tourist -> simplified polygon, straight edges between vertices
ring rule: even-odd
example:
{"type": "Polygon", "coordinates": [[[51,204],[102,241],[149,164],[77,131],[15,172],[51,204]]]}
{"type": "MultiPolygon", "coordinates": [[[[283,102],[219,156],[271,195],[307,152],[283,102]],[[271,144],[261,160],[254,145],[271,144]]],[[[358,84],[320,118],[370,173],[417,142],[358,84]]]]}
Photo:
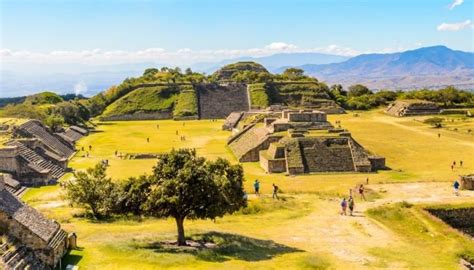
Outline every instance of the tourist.
{"type": "Polygon", "coordinates": [[[82,146],[81,151],[84,151],[84,146],[82,146]]]}
{"type": "Polygon", "coordinates": [[[460,161],[460,167],[464,166],[463,165],[463,161],[461,159],[460,161]]]}
{"type": "Polygon", "coordinates": [[[441,136],[440,132],[439,134],[438,132],[438,138],[442,137],[441,136]]]}
{"type": "Polygon", "coordinates": [[[457,197],[458,195],[459,197],[459,190],[460,184],[456,179],[453,185],[454,189],[454,192],[457,197]]]}
{"type": "Polygon", "coordinates": [[[147,143],[151,142],[150,141],[149,137],[147,137],[147,143]]]}
{"type": "Polygon", "coordinates": [[[365,193],[365,189],[363,185],[361,184],[359,187],[359,193],[364,200],[366,201],[365,193]]]}
{"type": "Polygon", "coordinates": [[[456,164],[456,161],[453,161],[453,165],[455,168],[456,164]]]}
{"type": "Polygon", "coordinates": [[[350,211],[350,215],[353,216],[353,212],[355,204],[354,200],[352,196],[350,196],[348,202],[348,206],[350,211]]]}
{"type": "Polygon", "coordinates": [[[341,215],[346,215],[347,203],[346,198],[343,198],[342,202],[341,203],[341,215]]]}
{"type": "Polygon", "coordinates": [[[118,151],[116,149],[115,151],[115,156],[119,155],[118,154],[118,151]]]}
{"type": "Polygon", "coordinates": [[[367,177],[366,180],[366,185],[370,184],[369,183],[369,177],[367,177]]]}
{"type": "Polygon", "coordinates": [[[276,197],[277,201],[279,199],[278,194],[277,195],[279,189],[278,186],[276,186],[273,182],[272,186],[273,184],[273,191],[272,198],[275,199],[276,197]]]}
{"type": "Polygon", "coordinates": [[[179,135],[179,133],[177,129],[176,131],[176,135],[179,135]]]}
{"type": "Polygon", "coordinates": [[[92,147],[93,146],[89,145],[89,151],[91,151],[92,147]]]}
{"type": "Polygon", "coordinates": [[[260,183],[257,178],[254,183],[254,190],[256,195],[260,195],[259,191],[260,187],[260,183]]]}
{"type": "Polygon", "coordinates": [[[451,170],[453,171],[454,170],[454,166],[452,164],[451,166],[451,170]]]}

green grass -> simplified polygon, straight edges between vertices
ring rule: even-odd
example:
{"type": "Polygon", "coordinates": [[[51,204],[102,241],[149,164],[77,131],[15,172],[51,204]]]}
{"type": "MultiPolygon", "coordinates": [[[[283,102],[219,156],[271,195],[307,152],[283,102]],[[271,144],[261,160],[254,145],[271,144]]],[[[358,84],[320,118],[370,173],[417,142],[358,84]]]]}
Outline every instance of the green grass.
{"type": "MultiPolygon", "coordinates": [[[[357,118],[350,112],[344,115],[329,115],[330,122],[340,120],[343,127],[349,129],[356,140],[369,150],[387,158],[387,165],[394,170],[375,173],[315,174],[290,177],[283,174],[266,174],[257,163],[243,163],[246,180],[244,184],[250,200],[248,208],[232,215],[215,220],[185,220],[186,236],[198,240],[209,237],[222,244],[217,250],[202,250],[198,252],[176,252],[160,248],[156,243],[175,239],[175,222],[170,219],[151,219],[121,218],[104,222],[94,222],[80,217],[83,210],[71,207],[62,199],[62,191],[59,185],[29,189],[23,198],[30,204],[51,218],[58,220],[66,230],[76,232],[81,250],[72,252],[65,260],[76,262],[84,269],[214,269],[218,268],[241,269],[350,269],[383,267],[421,269],[434,265],[433,269],[452,269],[457,267],[457,256],[470,253],[471,248],[466,238],[428,215],[417,206],[388,205],[368,213],[372,219],[341,217],[337,214],[340,196],[347,196],[348,190],[370,178],[370,183],[392,183],[450,181],[459,175],[474,171],[474,143],[469,135],[445,129],[432,129],[414,118],[394,118],[377,111],[360,112],[357,118]],[[271,200],[272,182],[280,187],[284,200],[271,200]],[[254,179],[260,179],[262,197],[252,195],[254,179]],[[464,167],[451,171],[451,161],[464,160],[464,167]],[[348,260],[347,256],[375,258],[366,262],[348,260]],[[389,243],[381,243],[377,231],[383,231],[389,243]],[[347,249],[351,252],[340,257],[336,252],[347,249]]],[[[156,160],[125,160],[115,156],[113,152],[130,153],[158,153],[181,147],[195,147],[199,155],[212,159],[221,157],[237,162],[225,144],[230,132],[220,130],[224,121],[149,121],[99,122],[96,131],[78,142],[77,149],[92,147],[89,157],[84,157],[85,151],[79,151],[69,164],[73,169],[85,169],[106,158],[110,164],[108,174],[117,181],[144,173],[149,173],[156,160]],[[186,141],[181,141],[179,136],[186,136],[186,141]]],[[[376,201],[391,195],[383,191],[385,185],[377,190],[368,192],[369,201],[376,201]]],[[[356,197],[356,210],[368,204],[356,197]]]]}
{"type": "Polygon", "coordinates": [[[196,116],[197,118],[198,112],[198,104],[197,97],[195,89],[194,90],[192,86],[183,86],[179,95],[177,101],[176,105],[174,109],[174,117],[176,118],[183,117],[196,116]]]}
{"type": "Polygon", "coordinates": [[[405,240],[403,243],[394,243],[388,247],[374,249],[370,252],[379,258],[379,263],[386,264],[390,263],[403,262],[409,269],[420,269],[428,266],[432,269],[460,269],[457,265],[460,255],[470,256],[474,256],[474,246],[472,241],[460,235],[445,224],[434,219],[425,212],[419,207],[404,203],[392,205],[386,206],[368,210],[368,215],[388,227],[395,232],[397,236],[405,240]]]}
{"type": "Polygon", "coordinates": [[[137,112],[149,112],[170,111],[173,107],[174,103],[178,96],[178,88],[172,85],[168,86],[160,86],[139,88],[131,92],[120,98],[108,106],[104,112],[103,117],[127,114],[131,114],[137,112]]]}
{"type": "Polygon", "coordinates": [[[253,84],[249,85],[249,96],[250,94],[251,107],[254,109],[262,109],[267,108],[270,104],[270,100],[265,88],[265,84],[263,83],[256,83],[258,84],[253,84]]]}

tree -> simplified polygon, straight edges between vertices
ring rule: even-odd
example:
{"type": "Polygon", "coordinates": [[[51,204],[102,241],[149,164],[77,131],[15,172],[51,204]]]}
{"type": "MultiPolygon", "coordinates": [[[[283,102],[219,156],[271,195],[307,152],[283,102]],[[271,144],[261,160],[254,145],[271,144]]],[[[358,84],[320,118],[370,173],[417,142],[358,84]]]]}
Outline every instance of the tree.
{"type": "Polygon", "coordinates": [[[287,68],[283,73],[283,75],[289,79],[295,79],[304,76],[304,71],[303,69],[295,68],[287,68]]]}
{"type": "Polygon", "coordinates": [[[60,115],[54,114],[50,114],[45,120],[45,124],[55,132],[59,130],[64,124],[64,119],[60,115]]]}
{"type": "Polygon", "coordinates": [[[82,171],[74,172],[74,179],[65,183],[66,194],[66,198],[71,202],[76,205],[90,209],[94,218],[100,218],[109,215],[118,199],[118,187],[111,179],[106,176],[106,166],[99,162],[95,167],[86,169],[86,172],[82,171]]]}
{"type": "Polygon", "coordinates": [[[195,150],[187,149],[173,150],[169,153],[161,155],[157,164],[152,170],[150,191],[143,209],[147,215],[162,217],[173,217],[176,221],[178,236],[178,245],[182,246],[186,244],[184,228],[184,222],[185,218],[196,219],[213,219],[238,210],[246,205],[243,188],[243,168],[239,165],[233,165],[222,159],[212,162],[197,156],[195,150]]]}
{"type": "Polygon", "coordinates": [[[160,71],[156,68],[149,68],[145,69],[145,70],[143,74],[143,76],[152,76],[159,72],[160,71]]]}
{"type": "Polygon", "coordinates": [[[353,85],[348,88],[348,96],[351,97],[358,97],[364,95],[368,95],[373,94],[366,86],[359,84],[355,84],[357,85],[353,85]]]}
{"type": "Polygon", "coordinates": [[[443,118],[437,117],[431,117],[433,118],[428,118],[423,121],[423,122],[432,126],[436,128],[440,128],[442,127],[442,123],[444,120],[443,118]]]}

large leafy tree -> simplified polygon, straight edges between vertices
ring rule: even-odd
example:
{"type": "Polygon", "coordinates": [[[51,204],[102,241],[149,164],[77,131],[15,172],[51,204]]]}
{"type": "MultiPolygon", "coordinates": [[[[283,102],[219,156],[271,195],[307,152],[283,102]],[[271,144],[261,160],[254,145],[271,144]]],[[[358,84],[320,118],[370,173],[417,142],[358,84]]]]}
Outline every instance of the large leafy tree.
{"type": "Polygon", "coordinates": [[[90,210],[94,218],[100,218],[109,215],[112,211],[116,203],[118,196],[118,187],[106,174],[106,166],[99,162],[95,167],[89,168],[85,171],[78,171],[74,173],[74,178],[65,184],[66,194],[67,199],[72,203],[90,210]]]}
{"type": "Polygon", "coordinates": [[[150,177],[150,191],[142,208],[146,214],[161,217],[173,217],[176,221],[178,236],[178,245],[186,245],[184,226],[184,219],[213,219],[236,211],[246,205],[243,188],[243,168],[239,165],[231,165],[228,161],[221,159],[213,162],[197,156],[195,150],[189,149],[178,149],[161,156],[150,177]]]}

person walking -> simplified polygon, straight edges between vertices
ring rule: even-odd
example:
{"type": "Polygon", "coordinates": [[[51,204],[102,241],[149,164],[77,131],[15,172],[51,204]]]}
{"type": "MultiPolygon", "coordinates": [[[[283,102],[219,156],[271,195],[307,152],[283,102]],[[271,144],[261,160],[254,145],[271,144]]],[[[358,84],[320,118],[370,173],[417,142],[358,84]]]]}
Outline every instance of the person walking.
{"type": "Polygon", "coordinates": [[[341,203],[341,215],[346,215],[347,203],[346,198],[343,198],[342,202],[341,203]]]}
{"type": "Polygon", "coordinates": [[[259,191],[260,187],[260,183],[257,178],[254,183],[254,190],[256,195],[260,195],[259,191]]]}
{"type": "Polygon", "coordinates": [[[362,183],[359,187],[359,193],[364,200],[365,201],[367,201],[365,195],[365,189],[362,183]]]}
{"type": "Polygon", "coordinates": [[[456,179],[453,185],[454,189],[454,192],[457,197],[458,195],[459,197],[459,190],[460,184],[456,179]]]}
{"type": "Polygon", "coordinates": [[[353,196],[349,197],[348,203],[348,207],[350,212],[350,215],[353,216],[354,206],[355,208],[355,203],[353,197],[351,197],[353,196]]]}
{"type": "Polygon", "coordinates": [[[277,198],[275,199],[279,200],[278,193],[279,187],[273,183],[272,186],[273,184],[273,190],[272,197],[273,199],[277,198]]]}
{"type": "Polygon", "coordinates": [[[464,166],[463,165],[463,161],[461,159],[460,161],[460,167],[464,166]]]}

